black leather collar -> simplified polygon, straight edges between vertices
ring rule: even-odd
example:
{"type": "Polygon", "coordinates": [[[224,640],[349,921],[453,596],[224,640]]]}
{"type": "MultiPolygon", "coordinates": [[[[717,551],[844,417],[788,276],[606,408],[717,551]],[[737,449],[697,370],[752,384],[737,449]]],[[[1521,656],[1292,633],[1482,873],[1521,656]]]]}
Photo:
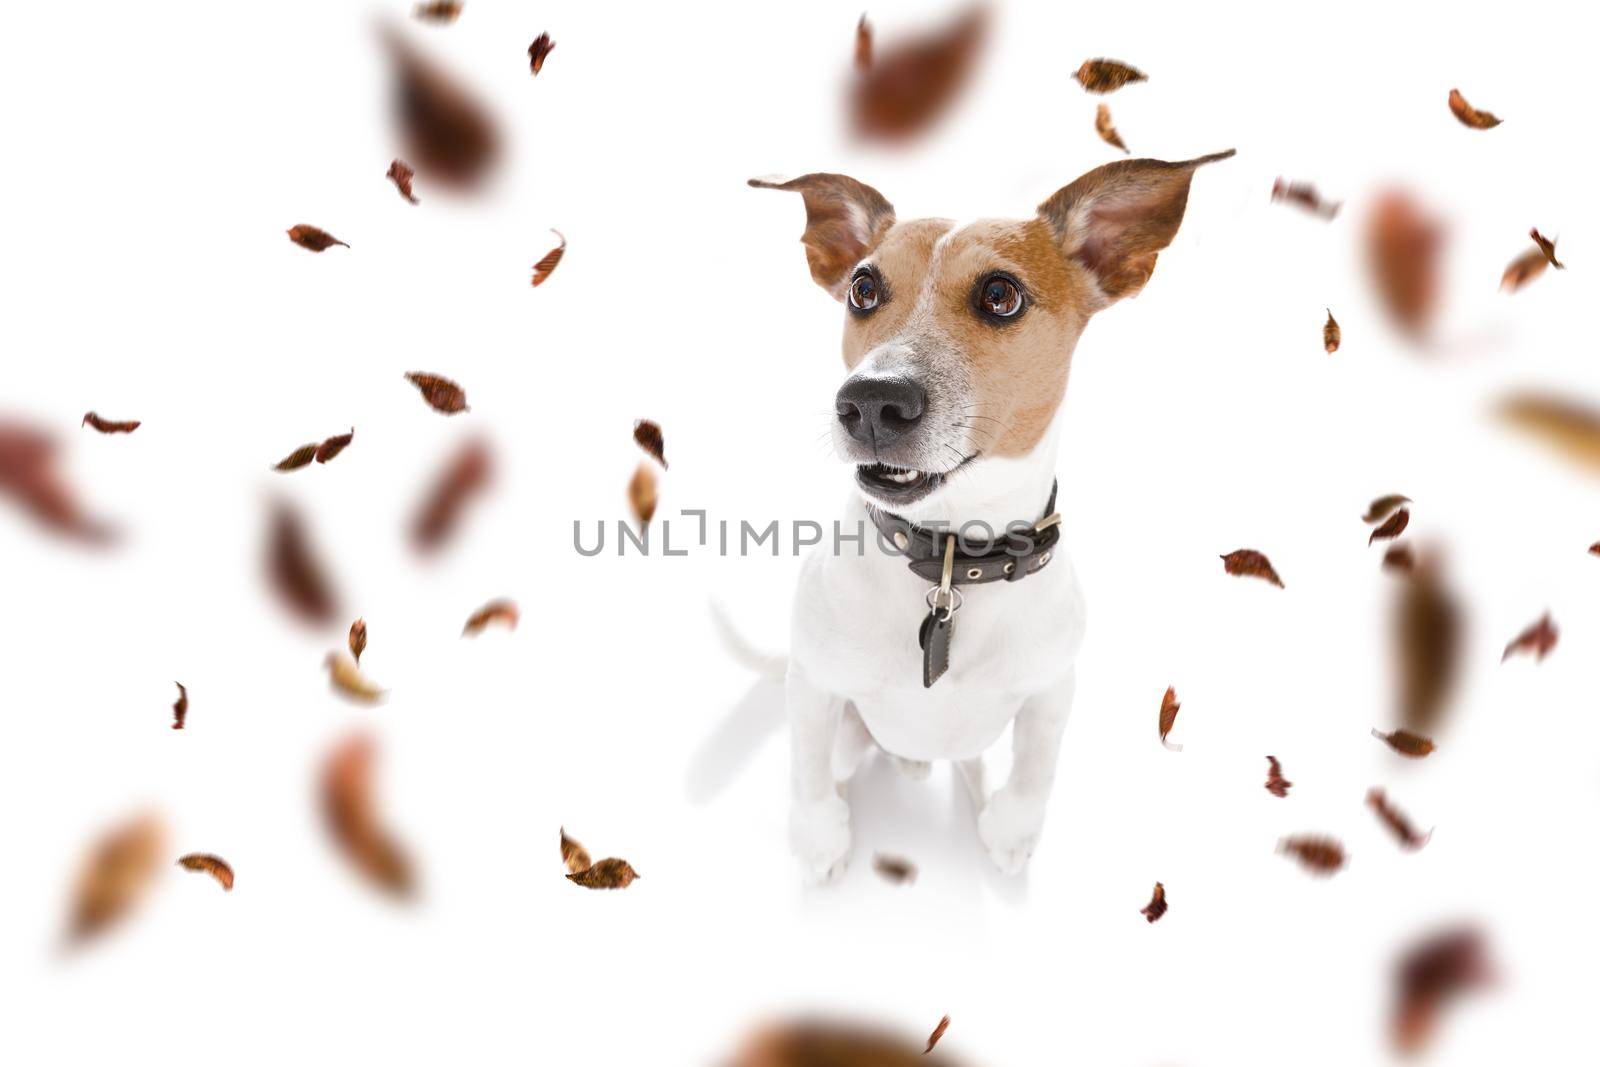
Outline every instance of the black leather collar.
{"type": "Polygon", "coordinates": [[[1043,569],[1053,557],[1055,545],[1060,537],[1060,516],[1055,511],[1057,487],[1054,482],[1043,516],[1031,528],[1019,522],[992,540],[978,540],[962,535],[960,529],[930,529],[918,526],[899,516],[868,505],[868,512],[878,530],[907,557],[909,569],[930,582],[941,583],[948,539],[955,536],[956,542],[951,579],[952,586],[983,584],[1001,580],[1014,582],[1043,569]]]}

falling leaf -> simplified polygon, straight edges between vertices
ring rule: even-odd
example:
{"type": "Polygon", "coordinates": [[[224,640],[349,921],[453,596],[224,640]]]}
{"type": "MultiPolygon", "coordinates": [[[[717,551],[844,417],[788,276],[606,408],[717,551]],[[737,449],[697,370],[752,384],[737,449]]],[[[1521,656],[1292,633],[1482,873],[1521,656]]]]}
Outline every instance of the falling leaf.
{"type": "Polygon", "coordinates": [[[351,625],[348,636],[348,646],[355,661],[358,665],[361,656],[367,646],[368,638],[367,625],[363,618],[359,618],[351,625]]]}
{"type": "Polygon", "coordinates": [[[338,690],[355,700],[365,703],[380,703],[387,692],[362,673],[356,661],[342,650],[328,652],[323,663],[329,671],[331,684],[338,690]]]}
{"type": "Polygon", "coordinates": [[[322,464],[329,462],[339,454],[352,442],[354,432],[353,427],[350,432],[325,439],[315,450],[315,459],[317,463],[322,464]]]}
{"type": "Polygon", "coordinates": [[[378,819],[373,785],[374,743],[367,735],[355,735],[342,742],[323,763],[320,779],[321,806],[328,830],[349,861],[376,886],[396,896],[409,896],[415,886],[410,859],[378,819]]]}
{"type": "Polygon", "coordinates": [[[1281,201],[1293,204],[1326,220],[1332,220],[1338,213],[1342,206],[1342,202],[1330,202],[1323,199],[1315,186],[1309,183],[1290,182],[1281,177],[1275,179],[1271,194],[1271,201],[1276,202],[1281,201]]]}
{"type": "Polygon", "coordinates": [[[1363,519],[1364,523],[1371,524],[1381,522],[1402,506],[1411,502],[1411,498],[1396,494],[1390,494],[1378,498],[1372,501],[1363,519]]]}
{"type": "Polygon", "coordinates": [[[1548,611],[1536,622],[1523,631],[1507,645],[1503,655],[1502,663],[1518,652],[1533,652],[1537,662],[1541,662],[1557,643],[1559,634],[1548,611]]]}
{"type": "Polygon", "coordinates": [[[1435,751],[1435,744],[1430,738],[1402,728],[1385,735],[1374,727],[1371,732],[1374,737],[1383,741],[1397,752],[1411,758],[1423,758],[1435,751]]]}
{"type": "Polygon", "coordinates": [[[188,699],[186,687],[181,683],[174,682],[179,691],[179,696],[172,706],[174,720],[170,729],[179,730],[184,729],[188,708],[188,699]]]}
{"type": "Polygon", "coordinates": [[[665,469],[668,465],[664,457],[664,440],[661,427],[654,422],[646,419],[640,419],[635,421],[633,434],[635,442],[654,458],[665,469]]]}
{"type": "Polygon", "coordinates": [[[1514,293],[1544,273],[1549,262],[1543,251],[1536,247],[1525,251],[1509,264],[1503,273],[1500,285],[1500,290],[1514,293]]]}
{"type": "Polygon", "coordinates": [[[598,861],[581,871],[567,874],[567,879],[588,889],[622,889],[630,885],[639,875],[625,860],[614,858],[608,858],[598,861]]]}
{"type": "Polygon", "coordinates": [[[304,622],[319,626],[331,623],[338,615],[336,598],[323,567],[314,554],[301,515],[285,502],[274,502],[269,524],[266,564],[270,584],[288,608],[304,622]]]}
{"type": "Polygon", "coordinates": [[[1416,200],[1404,192],[1390,191],[1379,196],[1367,221],[1365,251],[1367,265],[1384,308],[1396,325],[1415,340],[1425,336],[1437,308],[1441,286],[1440,253],[1444,238],[1443,225],[1427,215],[1416,200]]]}
{"type": "Polygon", "coordinates": [[[1395,999],[1391,1025],[1392,1040],[1401,1053],[1416,1054],[1431,1040],[1443,1009],[1462,994],[1485,988],[1492,981],[1492,970],[1487,960],[1482,936],[1477,930],[1461,927],[1434,934],[1417,943],[1400,957],[1396,968],[1395,999]]]}
{"type": "Polygon", "coordinates": [[[1500,124],[1501,120],[1488,111],[1481,111],[1470,106],[1458,90],[1453,88],[1448,96],[1448,104],[1451,112],[1463,125],[1476,129],[1490,129],[1500,124]]]}
{"type": "Polygon", "coordinates": [[[1415,570],[1416,561],[1411,548],[1408,544],[1398,543],[1388,547],[1382,561],[1382,568],[1387,571],[1399,573],[1409,573],[1415,570]]]}
{"type": "Polygon", "coordinates": [[[886,880],[894,884],[910,884],[915,882],[918,873],[915,865],[905,858],[877,852],[873,858],[873,870],[886,880]]]}
{"type": "Polygon", "coordinates": [[[280,472],[285,472],[304,467],[310,464],[316,456],[319,447],[315,442],[299,447],[283,459],[274,465],[273,469],[280,472]]]}
{"type": "Polygon", "coordinates": [[[588,852],[581,844],[567,835],[563,827],[560,833],[560,846],[562,860],[569,874],[577,874],[589,869],[592,865],[592,861],[588,852]]]}
{"type": "Polygon", "coordinates": [[[1169,687],[1164,694],[1160,709],[1158,723],[1159,735],[1163,746],[1173,751],[1182,751],[1182,745],[1168,743],[1167,736],[1174,724],[1181,705],[1175,696],[1175,687],[1169,687]]]}
{"type": "Polygon", "coordinates": [[[1086,91],[1099,94],[1108,94],[1128,84],[1149,80],[1146,75],[1129,65],[1106,58],[1084,60],[1073,76],[1086,91]]]}
{"type": "Polygon", "coordinates": [[[655,512],[658,504],[657,477],[648,463],[641,461],[628,485],[628,495],[630,506],[635,517],[641,526],[648,525],[655,512]]]}
{"type": "Polygon", "coordinates": [[[450,415],[470,410],[466,403],[464,390],[454,381],[437,375],[421,372],[408,372],[404,377],[417,387],[426,403],[435,410],[445,414],[450,415]]]}
{"type": "Polygon", "coordinates": [[[924,1055],[931,1052],[947,1030],[951,1020],[950,1016],[945,1014],[928,1037],[924,1055]]]}
{"type": "Polygon", "coordinates": [[[412,184],[415,174],[414,170],[397,157],[392,162],[385,176],[394,183],[400,195],[412,205],[419,203],[419,199],[413,195],[412,184]]]}
{"type": "Polygon", "coordinates": [[[1463,623],[1457,600],[1445,584],[1442,563],[1432,554],[1418,558],[1411,574],[1404,581],[1396,599],[1391,624],[1396,657],[1399,719],[1406,728],[1424,734],[1436,733],[1458,680],[1461,657],[1463,623]]]}
{"type": "Polygon", "coordinates": [[[1258,551],[1250,549],[1240,549],[1220,557],[1224,561],[1226,573],[1236,576],[1259,577],[1282,589],[1284,585],[1274,569],[1267,556],[1258,551]]]}
{"type": "Polygon", "coordinates": [[[557,46],[546,32],[540,34],[529,46],[528,51],[532,76],[537,76],[541,71],[547,56],[557,46]]]}
{"type": "Polygon", "coordinates": [[[1402,507],[1380,526],[1373,530],[1369,537],[1369,546],[1379,540],[1392,540],[1400,535],[1408,527],[1410,516],[1409,510],[1402,507]]]}
{"type": "Polygon", "coordinates": [[[1095,123],[1095,128],[1098,134],[1104,142],[1125,152],[1129,151],[1119,134],[1114,125],[1109,108],[1106,104],[1100,103],[1097,108],[1095,123]]]}
{"type": "Polygon", "coordinates": [[[1287,853],[1296,859],[1308,870],[1316,874],[1331,875],[1344,866],[1346,858],[1342,844],[1334,838],[1320,836],[1300,835],[1285,838],[1279,842],[1278,853],[1287,853]]]}
{"type": "Polygon", "coordinates": [[[1530,237],[1536,244],[1551,266],[1559,270],[1564,269],[1564,265],[1555,257],[1555,242],[1544,237],[1536,227],[1529,230],[1530,237]]]}
{"type": "Polygon", "coordinates": [[[393,61],[395,73],[393,108],[401,134],[403,155],[426,177],[459,189],[469,189],[479,184],[501,155],[500,136],[487,109],[453,78],[421,55],[392,28],[384,31],[384,40],[393,61]]]}
{"type": "Polygon", "coordinates": [[[1342,333],[1338,323],[1331,314],[1331,309],[1327,309],[1327,319],[1323,328],[1323,339],[1326,353],[1330,355],[1335,353],[1340,346],[1342,333]]]}
{"type": "Polygon", "coordinates": [[[180,857],[177,863],[187,870],[207,873],[217,881],[225,891],[231,891],[234,884],[234,873],[230,865],[221,858],[210,854],[192,853],[180,857]]]}
{"type": "Polygon", "coordinates": [[[73,893],[68,933],[69,943],[81,943],[99,935],[133,910],[147,892],[160,868],[166,837],[165,827],[157,816],[145,813],[118,825],[97,840],[80,870],[73,893]]]}
{"type": "Polygon", "coordinates": [[[1283,777],[1280,763],[1274,756],[1268,755],[1269,766],[1267,779],[1264,788],[1275,796],[1281,798],[1286,797],[1293,783],[1283,777]]]}
{"type": "Polygon", "coordinates": [[[1501,404],[1498,410],[1501,419],[1508,425],[1540,440],[1569,460],[1600,472],[1600,411],[1579,402],[1549,394],[1521,393],[1512,395],[1501,404]]]}
{"type": "Polygon", "coordinates": [[[920,36],[900,39],[879,50],[870,67],[856,69],[849,99],[850,119],[858,136],[892,142],[903,142],[926,130],[947,109],[970,78],[987,31],[988,13],[986,6],[981,3],[967,8],[943,28],[920,36]]]}
{"type": "Polygon", "coordinates": [[[1159,882],[1155,883],[1150,902],[1140,911],[1146,918],[1148,923],[1152,924],[1159,920],[1168,910],[1168,906],[1163,883],[1159,882]]]}
{"type": "Polygon", "coordinates": [[[854,54],[854,66],[857,71],[864,72],[870,70],[873,60],[873,30],[864,13],[859,19],[856,31],[854,54]]]}
{"type": "MultiPolygon", "coordinates": [[[[824,1020],[803,1020],[795,1022],[764,1025],[748,1038],[736,1056],[726,1061],[727,1067],[914,1067],[928,1062],[921,1039],[853,1023],[845,1024],[824,1020]]],[[[948,1049],[941,1048],[937,1060],[949,1067],[956,1067],[948,1049]]]]}
{"type": "Polygon", "coordinates": [[[417,4],[413,9],[413,17],[420,21],[443,23],[453,23],[461,13],[463,5],[459,0],[431,0],[431,2],[417,4]]]}
{"type": "Polygon", "coordinates": [[[464,443],[445,466],[429,490],[412,521],[411,541],[418,550],[427,553],[437,551],[455,532],[467,503],[488,486],[493,468],[490,451],[486,443],[479,438],[464,443]]]}
{"type": "Polygon", "coordinates": [[[1600,556],[1600,541],[1597,541],[1589,546],[1589,554],[1600,556]]]}
{"type": "Polygon", "coordinates": [[[1366,803],[1395,835],[1402,845],[1409,850],[1417,850],[1423,847],[1431,837],[1431,831],[1425,835],[1418,833],[1409,819],[1390,804],[1383,790],[1377,787],[1372,787],[1366,796],[1366,803]]]}
{"type": "Polygon", "coordinates": [[[0,493],[8,494],[38,522],[55,532],[92,544],[106,544],[115,538],[109,527],[87,516],[58,468],[55,440],[26,425],[0,417],[0,493]]]}
{"type": "Polygon", "coordinates": [[[142,423],[138,420],[118,421],[108,420],[91,411],[86,413],[80,425],[89,425],[103,434],[130,433],[137,429],[142,423]]]}
{"type": "Polygon", "coordinates": [[[291,241],[313,252],[319,253],[335,245],[350,247],[349,245],[316,227],[305,224],[297,224],[286,231],[291,241]]]}
{"type": "Polygon", "coordinates": [[[463,630],[463,636],[476,635],[485,629],[490,623],[498,621],[506,624],[509,629],[515,630],[520,620],[520,613],[514,601],[502,598],[490,601],[468,618],[463,630]]]}
{"type": "Polygon", "coordinates": [[[551,232],[555,233],[559,240],[558,246],[552,249],[534,265],[531,278],[531,286],[537,287],[547,280],[562,259],[566,246],[566,240],[560,232],[552,228],[551,232]]]}

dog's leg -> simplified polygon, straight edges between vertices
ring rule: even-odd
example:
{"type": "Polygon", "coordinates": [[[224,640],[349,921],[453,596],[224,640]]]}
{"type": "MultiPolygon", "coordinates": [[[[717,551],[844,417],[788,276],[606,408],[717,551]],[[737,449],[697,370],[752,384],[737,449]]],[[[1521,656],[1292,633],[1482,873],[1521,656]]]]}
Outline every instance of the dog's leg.
{"type": "Polygon", "coordinates": [[[846,701],[843,707],[833,746],[831,763],[833,776],[842,794],[845,785],[856,773],[864,759],[874,746],[875,742],[854,704],[846,701]]]}
{"type": "Polygon", "coordinates": [[[790,844],[808,884],[822,884],[835,878],[843,871],[850,844],[849,811],[833,773],[834,745],[845,701],[815,686],[791,664],[786,681],[786,698],[791,738],[792,806],[790,820],[790,844]]]}
{"type": "Polygon", "coordinates": [[[1057,765],[1061,739],[1068,717],[1074,689],[1074,676],[1070,672],[1064,680],[1051,688],[1028,697],[1013,723],[1013,767],[1006,785],[989,798],[978,817],[979,836],[993,861],[1004,873],[1019,873],[1026,865],[1038,840],[1057,765]]]}
{"type": "Polygon", "coordinates": [[[984,758],[980,755],[971,759],[957,761],[956,768],[965,786],[976,812],[982,813],[988,800],[984,758]]]}

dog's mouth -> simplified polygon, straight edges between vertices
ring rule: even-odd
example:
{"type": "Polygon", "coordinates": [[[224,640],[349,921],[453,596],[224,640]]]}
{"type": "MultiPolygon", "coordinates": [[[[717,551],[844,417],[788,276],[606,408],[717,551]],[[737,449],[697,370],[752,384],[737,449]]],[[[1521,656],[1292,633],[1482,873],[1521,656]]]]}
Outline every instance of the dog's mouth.
{"type": "Polygon", "coordinates": [[[857,485],[869,495],[888,504],[903,505],[922,499],[940,487],[953,472],[976,458],[976,454],[965,457],[954,469],[931,472],[876,463],[858,465],[856,471],[857,485]]]}

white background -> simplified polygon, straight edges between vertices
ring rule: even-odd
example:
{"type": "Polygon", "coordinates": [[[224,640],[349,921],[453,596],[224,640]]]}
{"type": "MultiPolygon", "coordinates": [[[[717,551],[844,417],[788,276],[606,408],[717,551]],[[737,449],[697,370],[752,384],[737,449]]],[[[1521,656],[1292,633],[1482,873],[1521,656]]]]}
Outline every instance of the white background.
{"type": "MultiPolygon", "coordinates": [[[[22,5],[1,35],[4,412],[53,428],[89,506],[123,528],[120,547],[100,554],[52,541],[8,505],[0,510],[0,709],[2,1043],[11,1062],[710,1062],[770,1012],[847,1011],[921,1035],[948,1011],[947,1051],[986,1064],[1343,1064],[1382,1062],[1392,955],[1441,921],[1484,925],[1502,981],[1449,1017],[1433,1052],[1446,1063],[1572,1062],[1592,998],[1594,822],[1600,779],[1593,650],[1600,635],[1600,485],[1497,427],[1488,413],[1504,389],[1530,383],[1600,399],[1593,335],[1592,33],[1566,5],[1400,5],[1016,4],[1002,10],[980,79],[945,124],[907,153],[852,145],[839,101],[859,5],[473,3],[454,27],[407,27],[502,114],[511,156],[491,194],[454,199],[419,176],[413,208],[382,177],[395,153],[371,8],[322,2],[22,5]],[[842,886],[805,894],[785,851],[785,751],[776,692],[738,673],[711,637],[709,594],[772,648],[782,646],[794,559],[577,557],[571,523],[621,516],[636,416],[666,427],[663,513],[706,507],[714,520],[832,519],[848,475],[825,451],[842,313],[807,279],[798,199],[744,188],[752,174],[844,169],[881,189],[905,216],[1017,215],[1113,153],[1092,132],[1095,103],[1068,76],[1097,54],[1133,62],[1152,77],[1108,99],[1134,152],[1175,159],[1236,146],[1238,157],[1197,177],[1187,219],[1145,293],[1092,323],[1075,358],[1060,469],[1065,533],[1090,601],[1078,696],[1045,838],[1024,880],[992,874],[945,767],[919,785],[874,765],[856,787],[856,863],[842,886]],[[1443,543],[1471,617],[1462,700],[1434,758],[1404,765],[1367,732],[1393,725],[1385,577],[1358,516],[1372,496],[1412,495],[1416,541],[1443,543]],[[74,959],[56,955],[70,881],[90,840],[143,804],[165,813],[177,852],[220,852],[239,873],[234,893],[173,868],[134,919],[74,959]],[[266,500],[276,490],[305,506],[351,616],[370,623],[369,672],[393,692],[381,709],[355,709],[329,692],[319,661],[343,636],[300,630],[268,598],[258,570],[266,500]],[[1358,236],[1368,197],[1391,179],[1415,188],[1451,226],[1439,349],[1420,354],[1390,334],[1361,275],[1358,236]],[[418,857],[425,891],[414,908],[390,906],[353,877],[322,836],[312,789],[315,762],[355,726],[377,730],[386,817],[418,857]],[[439,560],[418,562],[400,531],[448,450],[480,430],[497,448],[498,486],[439,560]],[[563,881],[555,842],[562,823],[599,855],[624,855],[644,876],[624,893],[587,893],[563,881]],[[1531,224],[1557,236],[1569,269],[1508,298],[1495,286],[1531,224]],[[1317,881],[1273,851],[1282,834],[1336,834],[1352,854],[1345,872],[1317,881]],[[1401,853],[1361,803],[1376,783],[1435,836],[1420,854],[1401,853]],[[293,447],[355,425],[355,444],[333,464],[279,477],[266,468],[293,447]],[[443,372],[465,385],[473,411],[450,420],[426,410],[402,373],[443,372]],[[1498,663],[1503,644],[1549,607],[1563,635],[1548,661],[1498,663]],[[1267,199],[1280,173],[1349,203],[1331,225],[1267,199]],[[1225,578],[1216,555],[1244,546],[1269,552],[1288,588],[1225,578]],[[522,603],[522,628],[461,641],[466,614],[502,594],[522,603]],[[1507,121],[1487,134],[1461,128],[1444,107],[1451,86],[1507,121]],[[922,867],[914,887],[889,887],[867,865],[875,849],[905,854],[922,867]],[[1184,701],[1170,753],[1156,743],[1156,707],[1169,683],[1184,701]],[[282,235],[305,221],[352,244],[313,257],[282,235]],[[572,245],[546,286],[526,284],[554,226],[572,245]],[[125,439],[76,429],[87,409],[145,424],[125,439]],[[528,77],[525,48],[544,29],[558,42],[539,79],[528,77]],[[1269,751],[1296,785],[1286,801],[1261,789],[1269,751]],[[189,729],[168,730],[174,678],[190,686],[189,729]],[[1138,913],[1160,878],[1172,911],[1152,927],[1138,913]],[[1344,325],[1341,352],[1321,352],[1324,306],[1344,325]]],[[[872,7],[881,43],[930,16],[908,3],[872,7]]]]}

